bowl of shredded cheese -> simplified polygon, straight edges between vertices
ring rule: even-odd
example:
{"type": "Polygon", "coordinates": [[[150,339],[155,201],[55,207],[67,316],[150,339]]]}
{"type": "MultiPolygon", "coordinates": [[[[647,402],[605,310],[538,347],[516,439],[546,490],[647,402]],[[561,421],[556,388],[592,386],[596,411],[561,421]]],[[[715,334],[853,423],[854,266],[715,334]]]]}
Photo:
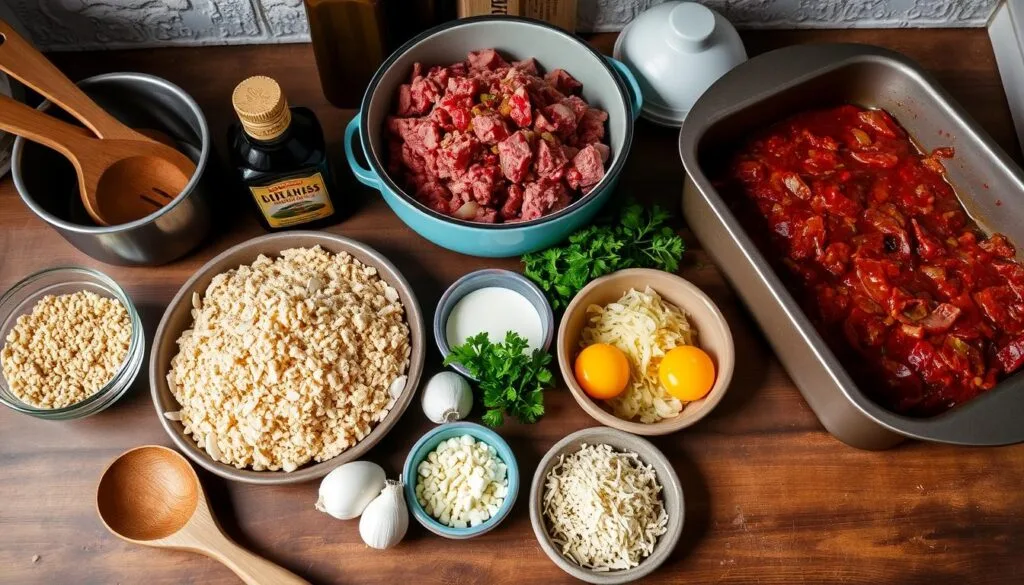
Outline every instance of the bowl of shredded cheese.
{"type": "Polygon", "coordinates": [[[530,517],[535,536],[548,557],[568,574],[583,581],[604,585],[632,582],[650,574],[670,556],[681,535],[684,518],[684,497],[678,477],[665,455],[645,439],[614,429],[595,427],[573,433],[555,444],[542,459],[533,478],[530,495],[530,517]]]}
{"type": "MultiPolygon", "coordinates": [[[[557,335],[557,356],[562,374],[575,399],[588,414],[604,425],[638,435],[664,435],[691,426],[706,416],[721,400],[731,380],[735,362],[735,350],[729,326],[719,310],[709,297],[693,284],[674,274],[648,269],[627,269],[593,280],[577,294],[565,310],[557,335]],[[623,354],[628,365],[628,377],[621,392],[609,397],[596,397],[585,390],[577,376],[579,365],[577,359],[587,347],[599,344],[613,347],[623,354]],[[683,347],[700,349],[710,360],[706,393],[695,399],[682,400],[665,388],[660,375],[663,362],[672,351],[683,347]]],[[[682,372],[683,376],[697,376],[698,372],[682,372]]]]}

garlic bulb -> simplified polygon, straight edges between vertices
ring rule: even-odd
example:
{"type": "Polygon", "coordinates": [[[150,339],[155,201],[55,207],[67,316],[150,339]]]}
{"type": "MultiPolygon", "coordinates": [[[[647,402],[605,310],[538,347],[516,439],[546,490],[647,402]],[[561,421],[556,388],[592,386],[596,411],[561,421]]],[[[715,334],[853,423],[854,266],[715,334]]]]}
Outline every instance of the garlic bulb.
{"type": "Polygon", "coordinates": [[[359,531],[362,538],[367,545],[376,549],[386,549],[397,545],[404,537],[408,528],[409,520],[408,510],[404,497],[402,481],[389,481],[380,494],[363,511],[359,525],[359,531]]]}
{"type": "Polygon", "coordinates": [[[472,391],[468,382],[459,374],[452,372],[441,372],[431,378],[424,388],[422,398],[422,406],[427,418],[436,424],[441,424],[460,420],[468,416],[472,408],[473,400],[472,391]]]}
{"type": "Polygon", "coordinates": [[[374,498],[378,496],[386,484],[386,474],[380,466],[368,461],[355,461],[343,465],[333,470],[322,480],[319,490],[319,496],[314,508],[338,519],[346,520],[358,517],[374,498]]]}

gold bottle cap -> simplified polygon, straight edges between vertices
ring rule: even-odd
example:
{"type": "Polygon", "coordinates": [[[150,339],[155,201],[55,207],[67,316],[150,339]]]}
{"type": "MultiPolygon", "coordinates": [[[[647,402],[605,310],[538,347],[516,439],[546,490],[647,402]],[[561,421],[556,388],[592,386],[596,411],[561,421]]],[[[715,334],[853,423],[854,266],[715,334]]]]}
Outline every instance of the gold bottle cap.
{"type": "Polygon", "coordinates": [[[232,94],[232,103],[246,133],[255,139],[264,141],[276,139],[287,129],[291,121],[291,113],[286,99],[278,83],[272,78],[265,76],[254,76],[244,80],[237,85],[232,94]]]}

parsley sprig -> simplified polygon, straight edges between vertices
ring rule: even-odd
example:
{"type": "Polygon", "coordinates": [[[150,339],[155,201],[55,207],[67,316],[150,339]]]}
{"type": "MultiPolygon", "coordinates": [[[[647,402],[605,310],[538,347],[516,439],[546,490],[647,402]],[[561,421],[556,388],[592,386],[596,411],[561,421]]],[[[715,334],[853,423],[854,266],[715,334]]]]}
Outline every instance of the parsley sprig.
{"type": "Polygon", "coordinates": [[[566,245],[523,255],[524,274],[546,292],[554,310],[564,309],[574,295],[591,280],[618,270],[629,268],[655,268],[670,272],[677,271],[685,246],[681,237],[665,224],[671,216],[657,205],[647,209],[636,203],[624,207],[616,221],[609,225],[592,225],[574,232],[566,245]]]}
{"type": "Polygon", "coordinates": [[[526,423],[534,423],[544,414],[543,391],[552,385],[553,373],[547,367],[551,360],[551,355],[539,349],[527,354],[528,341],[514,331],[509,331],[502,343],[494,344],[489,339],[487,333],[480,333],[468,339],[465,343],[455,346],[444,360],[445,366],[455,363],[463,365],[479,382],[478,386],[483,395],[483,402],[487,410],[482,419],[487,426],[496,427],[503,425],[504,412],[526,423]]]}

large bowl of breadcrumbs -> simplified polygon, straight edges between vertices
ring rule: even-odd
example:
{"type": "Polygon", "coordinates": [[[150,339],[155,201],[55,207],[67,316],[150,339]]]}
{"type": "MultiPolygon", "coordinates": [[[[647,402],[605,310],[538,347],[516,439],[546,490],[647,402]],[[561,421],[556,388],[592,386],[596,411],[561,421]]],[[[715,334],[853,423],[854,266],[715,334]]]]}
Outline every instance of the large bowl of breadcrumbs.
{"type": "Polygon", "coordinates": [[[153,400],[161,423],[177,446],[195,463],[224,478],[259,484],[297,483],[320,478],[342,464],[359,458],[393,427],[412,400],[423,369],[425,341],[421,310],[408,282],[386,258],[365,244],[337,235],[320,232],[290,232],[259,237],[238,245],[213,258],[183,285],[167,309],[156,332],[149,370],[153,400]]]}

